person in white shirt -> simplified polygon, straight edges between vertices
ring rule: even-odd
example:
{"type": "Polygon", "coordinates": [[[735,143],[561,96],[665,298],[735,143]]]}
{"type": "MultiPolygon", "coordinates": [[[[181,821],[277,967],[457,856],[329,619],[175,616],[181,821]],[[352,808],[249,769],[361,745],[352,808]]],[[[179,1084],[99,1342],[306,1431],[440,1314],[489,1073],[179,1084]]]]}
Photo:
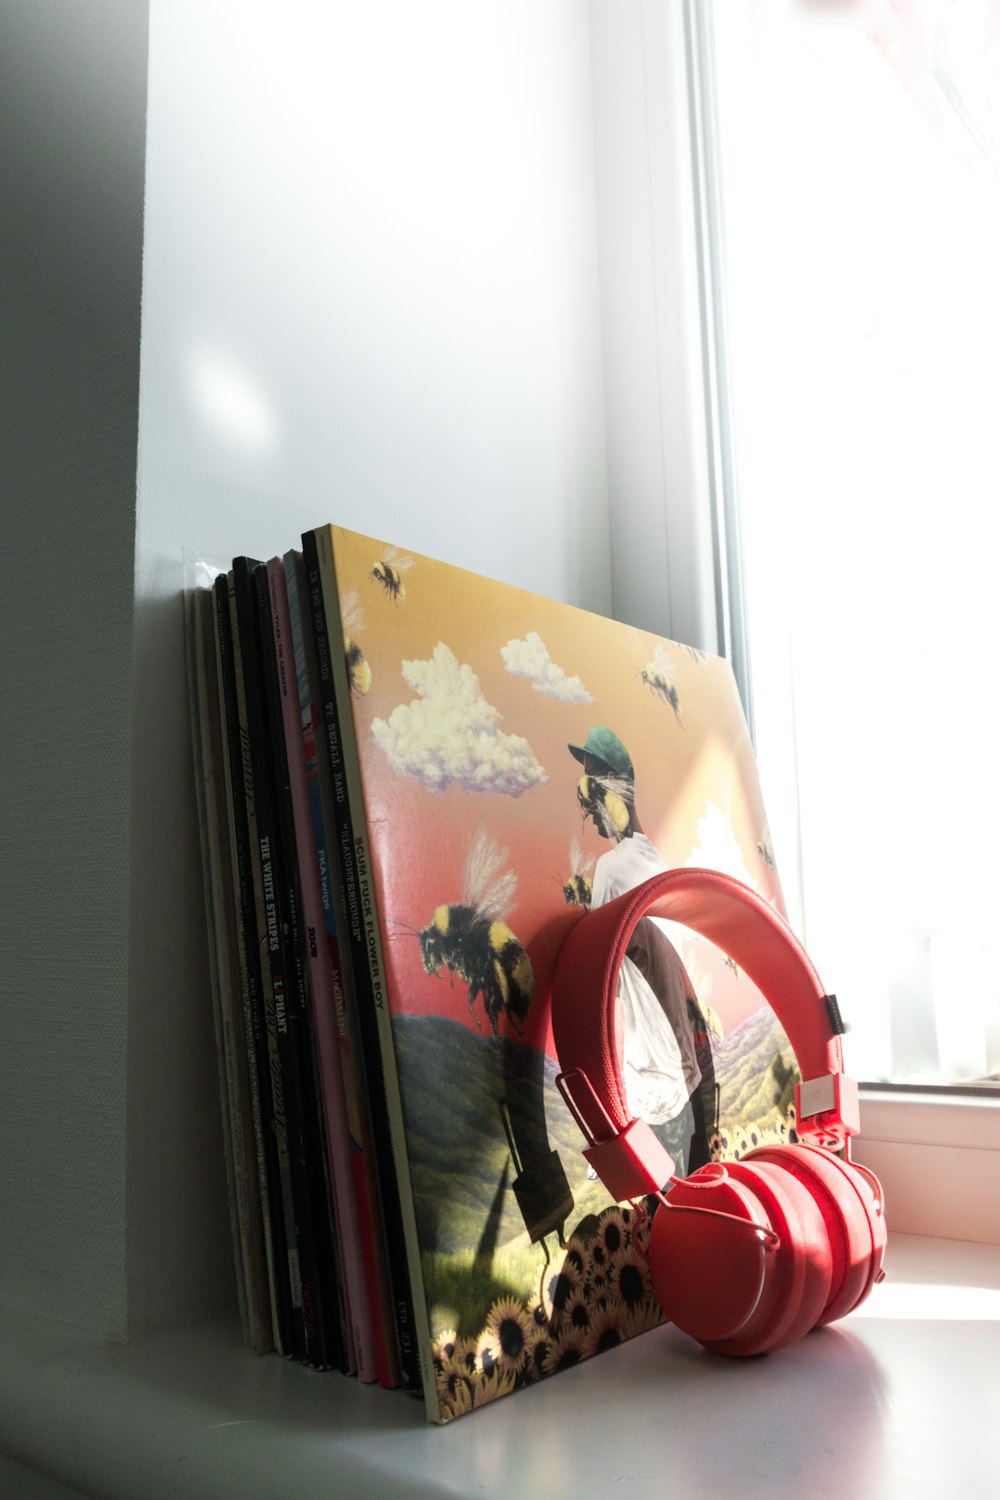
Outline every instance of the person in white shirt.
{"type": "MultiPolygon", "coordinates": [[[[710,1158],[700,1088],[703,1082],[689,1016],[688,999],[694,992],[680,956],[655,919],[643,918],[639,923],[620,971],[618,997],[621,1022],[623,1078],[630,1113],[648,1122],[674,1159],[678,1175],[686,1175],[710,1158]]],[[[593,727],[583,746],[568,745],[571,754],[584,766],[584,776],[577,789],[580,803],[603,837],[612,841],[612,847],[597,860],[592,885],[592,906],[597,908],[667,868],[657,848],[643,831],[636,811],[634,768],[627,749],[614,732],[603,726],[593,727]]]]}

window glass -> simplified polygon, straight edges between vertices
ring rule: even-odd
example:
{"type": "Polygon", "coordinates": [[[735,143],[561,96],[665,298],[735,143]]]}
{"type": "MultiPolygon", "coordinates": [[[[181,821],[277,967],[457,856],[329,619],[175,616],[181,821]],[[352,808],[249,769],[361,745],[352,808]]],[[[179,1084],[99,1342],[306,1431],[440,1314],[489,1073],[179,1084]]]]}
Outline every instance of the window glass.
{"type": "Polygon", "coordinates": [[[754,718],[776,853],[796,924],[850,1021],[848,1067],[866,1079],[937,1083],[1000,1077],[1000,773],[997,649],[1000,548],[1000,3],[900,0],[866,3],[750,0],[713,5],[731,378],[754,718]]]}

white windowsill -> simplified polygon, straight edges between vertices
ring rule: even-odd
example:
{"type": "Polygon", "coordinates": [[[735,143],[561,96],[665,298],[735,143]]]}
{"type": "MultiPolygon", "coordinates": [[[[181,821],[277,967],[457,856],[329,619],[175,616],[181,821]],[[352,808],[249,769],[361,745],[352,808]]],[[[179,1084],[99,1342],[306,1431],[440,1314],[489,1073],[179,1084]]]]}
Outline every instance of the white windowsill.
{"type": "Polygon", "coordinates": [[[1000,1088],[993,1097],[984,1094],[927,1092],[900,1092],[865,1084],[861,1089],[863,1122],[866,1132],[878,1137],[920,1144],[1000,1150],[1000,1088]]]}
{"type": "Polygon", "coordinates": [[[898,1235],[890,1240],[886,1280],[856,1314],[764,1359],[727,1361],[710,1355],[666,1327],[440,1430],[425,1424],[421,1403],[334,1375],[318,1376],[276,1357],[247,1354],[233,1326],[211,1324],[146,1337],[127,1347],[99,1345],[63,1326],[0,1315],[0,1454],[0,1479],[17,1473],[46,1476],[55,1488],[31,1477],[17,1495],[64,1500],[59,1484],[98,1500],[161,1500],[182,1495],[214,1500],[329,1500],[334,1493],[348,1500],[466,1500],[472,1492],[486,1500],[544,1494],[552,1500],[659,1491],[666,1475],[678,1495],[740,1495],[742,1500],[822,1500],[862,1494],[893,1500],[961,1494],[968,1500],[995,1494],[995,1415],[1000,1406],[1000,1364],[995,1357],[1000,1321],[1000,1248],[898,1235]]]}
{"type": "Polygon", "coordinates": [[[977,1095],[895,1092],[868,1087],[862,1089],[862,1132],[856,1143],[855,1158],[877,1172],[886,1194],[887,1220],[892,1231],[1000,1245],[1000,1093],[996,1099],[977,1095]]]}

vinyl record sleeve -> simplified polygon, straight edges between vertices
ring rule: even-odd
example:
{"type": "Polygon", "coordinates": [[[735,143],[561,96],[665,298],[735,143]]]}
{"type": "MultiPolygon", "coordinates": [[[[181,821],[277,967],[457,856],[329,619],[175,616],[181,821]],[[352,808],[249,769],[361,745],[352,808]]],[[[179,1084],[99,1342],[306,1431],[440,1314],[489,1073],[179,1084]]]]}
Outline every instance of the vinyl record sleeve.
{"type": "MultiPolygon", "coordinates": [[[[546,996],[561,938],[591,900],[642,867],[706,866],[735,875],[784,910],[750,739],[730,666],[721,659],[341,528],[329,527],[304,537],[318,557],[334,664],[350,838],[342,843],[359,982],[358,1003],[377,1042],[380,1099],[391,1149],[379,1162],[402,1227],[415,1344],[429,1419],[442,1423],[630,1338],[662,1321],[641,1252],[649,1221],[641,1206],[614,1205],[581,1156],[581,1137],[555,1085],[557,1069],[546,996]],[[584,754],[600,747],[618,766],[584,754]],[[344,652],[332,650],[338,617],[344,652]]],[[[648,945],[667,943],[670,997],[619,1005],[626,1078],[689,1170],[701,1159],[729,1159],[794,1132],[795,1061],[773,1013],[749,979],[694,933],[664,923],[648,945]]]]}

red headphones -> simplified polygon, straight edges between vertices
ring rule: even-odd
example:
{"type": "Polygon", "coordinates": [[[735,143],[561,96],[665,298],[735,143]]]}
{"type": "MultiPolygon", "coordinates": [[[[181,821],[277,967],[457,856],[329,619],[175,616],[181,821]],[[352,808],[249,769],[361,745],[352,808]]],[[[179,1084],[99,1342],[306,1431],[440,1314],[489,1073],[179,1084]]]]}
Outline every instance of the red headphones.
{"type": "Polygon", "coordinates": [[[749,886],[716,871],[687,868],[664,873],[582,917],[572,928],[558,956],[552,982],[552,1025],[560,1063],[559,1088],[589,1143],[583,1153],[617,1202],[657,1195],[662,1201],[653,1218],[648,1254],[653,1285],[667,1318],[712,1351],[747,1356],[778,1348],[854,1309],[882,1277],[886,1238],[882,1190],[874,1174],[849,1160],[849,1138],[859,1130],[858,1086],[842,1073],[841,1023],[835,997],[827,994],[807,954],[779,914],[749,886]],[[615,1040],[615,1011],[619,968],[639,919],[650,914],[682,923],[717,945],[742,968],[769,1000],[790,1041],[803,1079],[796,1091],[798,1144],[756,1148],[737,1161],[705,1165],[684,1180],[674,1177],[674,1163],[646,1122],[629,1116],[615,1040]]]}

